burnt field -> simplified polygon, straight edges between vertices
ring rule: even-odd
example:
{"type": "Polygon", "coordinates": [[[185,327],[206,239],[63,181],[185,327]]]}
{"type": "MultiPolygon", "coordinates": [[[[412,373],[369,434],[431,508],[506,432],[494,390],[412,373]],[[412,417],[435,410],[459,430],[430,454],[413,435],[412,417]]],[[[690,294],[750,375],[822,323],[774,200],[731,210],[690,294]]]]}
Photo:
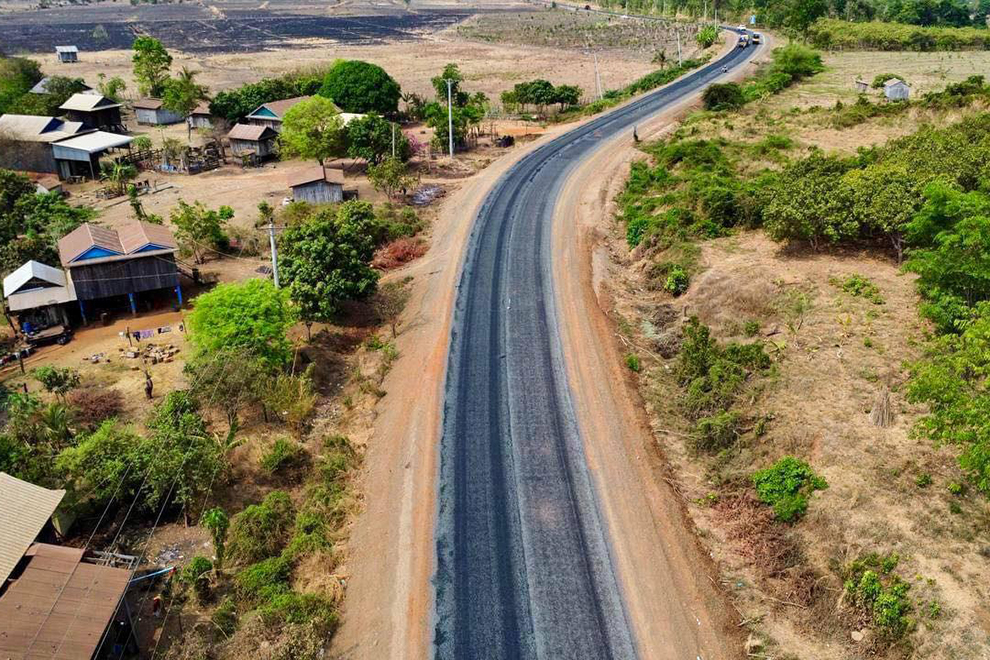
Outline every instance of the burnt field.
{"type": "Polygon", "coordinates": [[[259,9],[226,9],[220,12],[199,6],[176,4],[163,5],[125,6],[121,4],[92,7],[72,7],[4,15],[0,20],[0,43],[7,54],[49,53],[58,45],[75,44],[83,51],[94,51],[130,48],[136,35],[149,35],[159,39],[168,47],[192,53],[252,52],[283,47],[290,43],[297,48],[300,41],[312,39],[330,40],[350,45],[374,45],[397,40],[413,40],[461,21],[477,11],[442,8],[419,12],[399,12],[341,16],[286,13],[259,9]]]}

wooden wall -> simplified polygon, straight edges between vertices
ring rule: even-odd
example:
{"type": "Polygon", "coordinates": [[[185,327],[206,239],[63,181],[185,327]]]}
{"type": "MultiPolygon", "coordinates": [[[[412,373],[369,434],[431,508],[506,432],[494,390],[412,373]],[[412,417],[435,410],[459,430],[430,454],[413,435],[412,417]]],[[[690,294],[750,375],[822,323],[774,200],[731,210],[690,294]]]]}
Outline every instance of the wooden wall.
{"type": "Polygon", "coordinates": [[[78,300],[90,300],[166,288],[173,288],[179,285],[179,277],[173,254],[166,254],[87,265],[71,265],[71,274],[78,300]]]}

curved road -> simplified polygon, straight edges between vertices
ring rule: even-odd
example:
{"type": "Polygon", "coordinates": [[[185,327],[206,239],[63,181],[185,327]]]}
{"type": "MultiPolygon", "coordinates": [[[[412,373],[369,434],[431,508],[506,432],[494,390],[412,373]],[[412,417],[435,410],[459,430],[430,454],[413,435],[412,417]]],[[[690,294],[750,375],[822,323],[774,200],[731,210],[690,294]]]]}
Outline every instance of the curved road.
{"type": "Polygon", "coordinates": [[[607,532],[600,517],[567,384],[563,361],[581,356],[561,356],[550,270],[550,234],[556,198],[569,173],[605,142],[624,133],[630,140],[633,127],[720,77],[723,65],[731,69],[743,64],[757,49],[734,49],[718,61],[558,137],[527,155],[501,178],[486,198],[474,223],[456,296],[446,383],[440,461],[435,589],[434,654],[439,660],[500,659],[626,659],[638,656],[609,554],[607,532]]]}

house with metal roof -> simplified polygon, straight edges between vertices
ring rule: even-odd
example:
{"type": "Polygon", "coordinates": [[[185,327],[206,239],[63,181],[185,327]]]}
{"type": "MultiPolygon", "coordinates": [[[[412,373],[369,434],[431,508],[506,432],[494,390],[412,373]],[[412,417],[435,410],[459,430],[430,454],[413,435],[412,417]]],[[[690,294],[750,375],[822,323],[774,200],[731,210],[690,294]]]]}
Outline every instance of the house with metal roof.
{"type": "Polygon", "coordinates": [[[134,558],[129,558],[125,568],[108,565],[107,554],[37,542],[65,494],[64,490],[49,490],[0,472],[0,582],[0,658],[48,658],[62,660],[90,660],[102,646],[122,655],[126,647],[136,651],[126,610],[120,608],[133,573],[134,558]]]}
{"type": "Polygon", "coordinates": [[[885,82],[883,88],[885,96],[887,100],[908,100],[910,96],[910,90],[909,86],[905,81],[895,78],[891,78],[885,82]]]}
{"type": "Polygon", "coordinates": [[[76,294],[71,281],[67,277],[65,271],[32,260],[27,262],[3,279],[3,293],[9,311],[16,316],[21,327],[28,323],[32,327],[42,329],[61,324],[68,325],[70,321],[65,305],[76,301],[76,294]]]}
{"type": "Polygon", "coordinates": [[[0,168],[21,171],[56,174],[58,170],[50,143],[92,131],[79,122],[67,121],[59,118],[28,115],[5,114],[0,117],[0,168]]]}
{"type": "Polygon", "coordinates": [[[252,125],[269,127],[276,132],[280,132],[283,119],[286,112],[299,103],[313,97],[310,96],[301,96],[288,99],[274,101],[263,104],[256,109],[245,118],[245,122],[252,125]]]}
{"type": "Polygon", "coordinates": [[[89,128],[104,130],[119,133],[126,133],[121,116],[121,104],[99,94],[76,93],[60,106],[68,120],[80,122],[89,128]]]}
{"type": "Polygon", "coordinates": [[[293,172],[288,179],[288,184],[291,190],[295,201],[304,201],[316,204],[334,203],[343,201],[344,174],[342,169],[334,168],[325,168],[321,166],[315,166],[293,172]]]}
{"type": "MultiPolygon", "coordinates": [[[[38,94],[40,95],[49,93],[48,87],[51,77],[49,76],[45,76],[29,90],[29,93],[38,94]]],[[[82,86],[82,93],[92,93],[99,94],[93,88],[83,83],[82,86]]]]}
{"type": "Polygon", "coordinates": [[[92,301],[102,301],[104,306],[126,297],[132,314],[137,314],[137,295],[141,294],[145,302],[153,304],[163,291],[174,293],[179,305],[183,304],[176,256],[178,245],[171,231],[164,226],[134,221],[113,229],[88,223],[82,225],[59,240],[58,247],[61,264],[66,270],[68,281],[74,290],[84,322],[87,317],[87,305],[92,301]]]}
{"type": "Polygon", "coordinates": [[[241,158],[250,158],[257,161],[263,160],[276,154],[276,143],[278,136],[275,130],[268,126],[247,124],[237,124],[232,128],[227,137],[234,155],[241,158]]]}
{"type": "Polygon", "coordinates": [[[79,52],[77,46],[73,45],[68,45],[66,46],[56,46],[55,50],[57,58],[60,63],[74,63],[78,62],[78,54],[79,52]]]}
{"type": "Polygon", "coordinates": [[[163,101],[159,99],[148,98],[134,101],[132,105],[138,125],[169,125],[179,123],[185,118],[163,107],[163,101]]]}
{"type": "Polygon", "coordinates": [[[209,102],[204,101],[199,104],[187,118],[187,122],[190,128],[197,129],[195,128],[208,129],[212,128],[212,116],[209,107],[209,102]]]}
{"type": "Polygon", "coordinates": [[[51,145],[59,176],[64,179],[70,176],[88,176],[93,179],[97,180],[100,170],[100,158],[114,150],[128,147],[135,140],[131,136],[101,131],[95,131],[62,140],[51,145]]]}

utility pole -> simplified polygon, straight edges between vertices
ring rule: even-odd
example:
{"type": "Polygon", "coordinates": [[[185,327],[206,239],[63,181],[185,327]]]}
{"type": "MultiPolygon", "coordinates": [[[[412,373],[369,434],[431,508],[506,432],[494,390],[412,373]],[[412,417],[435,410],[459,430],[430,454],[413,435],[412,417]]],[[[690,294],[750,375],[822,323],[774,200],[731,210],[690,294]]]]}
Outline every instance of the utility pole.
{"type": "Polygon", "coordinates": [[[681,50],[680,31],[679,29],[675,29],[677,37],[678,62],[678,66],[682,66],[682,54],[681,50]]]}
{"type": "Polygon", "coordinates": [[[392,140],[392,158],[394,159],[396,156],[396,149],[395,126],[394,121],[391,125],[392,132],[391,136],[392,140]]]}
{"type": "Polygon", "coordinates": [[[451,79],[445,79],[448,91],[448,125],[449,147],[449,155],[452,160],[454,157],[454,142],[452,116],[452,85],[454,81],[451,79]]]}
{"type": "Polygon", "coordinates": [[[272,268],[274,288],[278,289],[279,287],[278,264],[277,259],[277,250],[275,232],[276,226],[272,223],[270,223],[267,228],[269,232],[271,252],[272,268]]]}

